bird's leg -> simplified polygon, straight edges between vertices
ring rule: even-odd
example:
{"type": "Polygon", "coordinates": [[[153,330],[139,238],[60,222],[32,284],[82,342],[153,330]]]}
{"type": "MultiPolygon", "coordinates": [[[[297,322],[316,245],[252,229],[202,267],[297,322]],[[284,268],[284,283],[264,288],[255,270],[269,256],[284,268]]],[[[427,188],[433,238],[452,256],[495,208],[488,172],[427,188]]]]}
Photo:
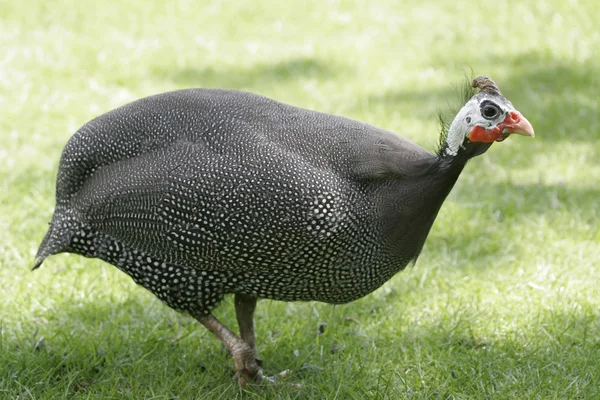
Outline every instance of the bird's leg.
{"type": "Polygon", "coordinates": [[[249,345],[253,353],[253,355],[258,365],[260,366],[261,362],[259,358],[256,344],[256,340],[254,328],[254,321],[253,317],[257,302],[257,297],[240,294],[235,294],[235,298],[234,302],[239,329],[241,338],[249,345]]]}
{"type": "Polygon", "coordinates": [[[193,316],[220,340],[231,355],[234,361],[237,372],[236,377],[242,386],[246,387],[246,378],[255,381],[260,381],[262,378],[262,371],[260,367],[256,362],[255,353],[252,349],[249,344],[236,335],[229,329],[223,325],[220,321],[210,314],[201,316],[193,316]]]}
{"type": "MultiPolygon", "coordinates": [[[[235,294],[234,303],[241,337],[250,347],[254,358],[258,366],[262,367],[262,363],[259,358],[256,343],[256,338],[254,328],[254,321],[253,317],[257,302],[257,297],[240,294],[235,294]]],[[[274,376],[260,376],[270,383],[277,383],[282,378],[286,377],[290,370],[284,370],[284,371],[274,376]]]]}

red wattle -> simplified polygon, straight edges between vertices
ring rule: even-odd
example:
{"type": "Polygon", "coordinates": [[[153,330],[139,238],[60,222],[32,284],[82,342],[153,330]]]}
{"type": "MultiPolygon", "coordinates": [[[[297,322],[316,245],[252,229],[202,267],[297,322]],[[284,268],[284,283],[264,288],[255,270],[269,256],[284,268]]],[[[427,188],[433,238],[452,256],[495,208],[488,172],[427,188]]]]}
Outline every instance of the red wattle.
{"type": "Polygon", "coordinates": [[[495,141],[502,141],[497,139],[499,139],[503,129],[497,127],[489,130],[487,130],[483,127],[479,126],[474,126],[469,135],[469,140],[472,142],[478,142],[491,143],[495,141]]]}

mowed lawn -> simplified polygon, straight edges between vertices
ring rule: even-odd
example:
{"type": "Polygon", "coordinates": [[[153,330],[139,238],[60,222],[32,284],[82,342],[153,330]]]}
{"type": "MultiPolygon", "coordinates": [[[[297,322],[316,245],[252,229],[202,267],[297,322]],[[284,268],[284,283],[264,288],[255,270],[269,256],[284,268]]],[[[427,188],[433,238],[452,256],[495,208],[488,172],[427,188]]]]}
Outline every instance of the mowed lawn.
{"type": "MultiPolygon", "coordinates": [[[[104,398],[194,399],[198,398],[353,399],[377,398],[600,399],[600,30],[600,2],[551,0],[522,2],[378,1],[374,2],[328,1],[140,1],[107,2],[0,0],[0,399],[104,398]],[[52,256],[37,272],[29,270],[53,210],[56,169],[63,146],[77,128],[95,116],[140,97],[187,87],[224,87],[251,91],[302,107],[343,115],[390,129],[432,150],[438,141],[437,112],[457,103],[456,89],[466,73],[491,75],[506,96],[535,125],[536,139],[514,136],[470,162],[444,205],[418,262],[369,296],[347,305],[259,301],[257,320],[259,347],[267,375],[290,369],[290,376],[278,385],[255,385],[244,391],[232,380],[233,364],[216,339],[190,317],[172,311],[113,266],[73,255],[52,256]]],[[[214,313],[233,329],[236,325],[230,297],[214,313]]]]}

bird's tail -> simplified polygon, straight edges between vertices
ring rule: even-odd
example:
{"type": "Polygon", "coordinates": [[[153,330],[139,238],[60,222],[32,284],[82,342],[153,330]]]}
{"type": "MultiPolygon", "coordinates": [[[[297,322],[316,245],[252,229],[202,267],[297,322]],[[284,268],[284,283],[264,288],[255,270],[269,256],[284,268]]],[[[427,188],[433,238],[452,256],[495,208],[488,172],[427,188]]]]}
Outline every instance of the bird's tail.
{"type": "Polygon", "coordinates": [[[68,212],[64,211],[57,207],[47,232],[39,247],[32,270],[39,268],[45,259],[52,255],[68,251],[76,231],[76,225],[77,225],[68,212]]]}

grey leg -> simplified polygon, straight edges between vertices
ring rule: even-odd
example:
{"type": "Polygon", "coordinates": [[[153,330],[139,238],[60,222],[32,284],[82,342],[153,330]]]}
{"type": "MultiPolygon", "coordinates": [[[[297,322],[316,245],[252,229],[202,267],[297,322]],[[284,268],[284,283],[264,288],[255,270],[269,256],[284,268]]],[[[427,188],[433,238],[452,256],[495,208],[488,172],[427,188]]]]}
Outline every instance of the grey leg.
{"type": "Polygon", "coordinates": [[[250,347],[256,361],[260,366],[260,362],[256,345],[256,340],[254,328],[254,321],[253,317],[257,302],[257,298],[256,297],[240,294],[235,294],[235,301],[234,299],[236,313],[241,337],[250,347]]]}
{"type": "Polygon", "coordinates": [[[229,329],[223,325],[220,321],[210,314],[202,316],[193,316],[218,338],[233,358],[237,372],[236,377],[242,386],[245,387],[247,382],[246,378],[252,381],[260,381],[262,378],[262,371],[256,361],[255,352],[248,343],[236,335],[229,329]]]}
{"type": "MultiPolygon", "coordinates": [[[[259,367],[262,366],[258,354],[256,343],[256,339],[254,327],[254,318],[253,318],[257,302],[257,297],[240,294],[236,294],[234,301],[241,339],[250,347],[252,356],[259,367]]],[[[275,376],[270,376],[264,377],[261,373],[261,378],[263,378],[270,383],[275,384],[281,379],[284,378],[289,374],[289,370],[286,370],[275,376]]]]}

